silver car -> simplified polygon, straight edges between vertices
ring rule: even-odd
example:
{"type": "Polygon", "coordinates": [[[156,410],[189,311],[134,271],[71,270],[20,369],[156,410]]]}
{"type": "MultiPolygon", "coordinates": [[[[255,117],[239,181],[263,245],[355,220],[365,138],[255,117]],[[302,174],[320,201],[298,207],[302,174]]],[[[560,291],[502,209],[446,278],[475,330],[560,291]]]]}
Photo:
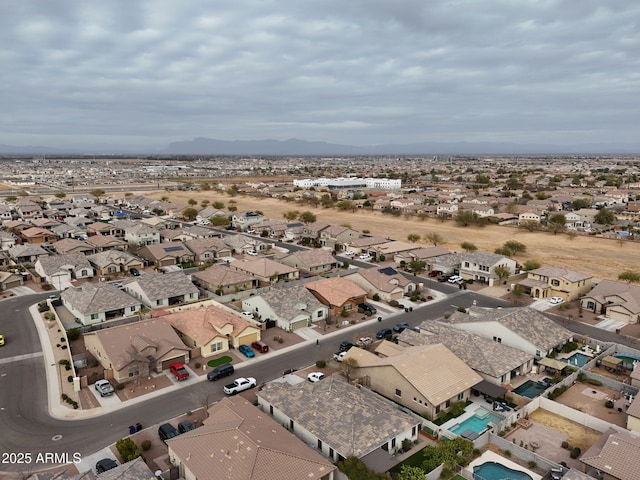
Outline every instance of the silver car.
{"type": "Polygon", "coordinates": [[[98,380],[95,384],[95,389],[100,393],[101,397],[112,395],[115,391],[113,387],[108,380],[98,380]]]}

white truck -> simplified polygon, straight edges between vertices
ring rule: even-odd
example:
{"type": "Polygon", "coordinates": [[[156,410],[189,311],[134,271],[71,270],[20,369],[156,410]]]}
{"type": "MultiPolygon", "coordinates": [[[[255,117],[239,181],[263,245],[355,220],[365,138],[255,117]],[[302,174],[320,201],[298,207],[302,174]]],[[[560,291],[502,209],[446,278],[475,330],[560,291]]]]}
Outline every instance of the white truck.
{"type": "Polygon", "coordinates": [[[238,378],[232,383],[224,386],[224,393],[228,395],[234,395],[241,392],[255,387],[257,383],[255,378],[251,377],[246,378],[242,377],[238,378]]]}

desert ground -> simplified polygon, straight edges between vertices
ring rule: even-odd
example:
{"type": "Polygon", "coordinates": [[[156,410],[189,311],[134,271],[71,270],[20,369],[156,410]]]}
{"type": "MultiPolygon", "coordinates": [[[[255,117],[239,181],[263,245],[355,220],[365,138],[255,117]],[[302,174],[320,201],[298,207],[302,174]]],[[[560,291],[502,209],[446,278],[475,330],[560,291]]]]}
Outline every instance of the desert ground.
{"type": "Polygon", "coordinates": [[[225,208],[232,199],[239,211],[258,210],[271,219],[284,219],[283,214],[291,210],[310,211],[316,215],[318,222],[346,225],[360,231],[366,230],[372,235],[406,241],[408,234],[421,235],[419,242],[427,246],[431,245],[425,238],[428,233],[436,232],[444,239],[441,245],[453,251],[460,251],[462,242],[467,241],[476,245],[479,250],[492,252],[506,241],[515,240],[526,245],[528,251],[515,257],[519,263],[532,259],[539,261],[542,266],[558,266],[594,275],[594,280],[606,278],[614,279],[625,270],[640,271],[640,242],[622,241],[586,236],[571,237],[567,235],[542,232],[531,232],[513,227],[506,227],[491,225],[483,227],[460,227],[455,222],[430,219],[424,221],[414,218],[395,217],[368,210],[359,210],[346,212],[333,209],[316,208],[267,197],[235,196],[213,191],[176,191],[168,192],[155,190],[145,195],[157,199],[167,197],[173,202],[187,207],[191,198],[199,203],[203,200],[224,202],[225,208]]]}

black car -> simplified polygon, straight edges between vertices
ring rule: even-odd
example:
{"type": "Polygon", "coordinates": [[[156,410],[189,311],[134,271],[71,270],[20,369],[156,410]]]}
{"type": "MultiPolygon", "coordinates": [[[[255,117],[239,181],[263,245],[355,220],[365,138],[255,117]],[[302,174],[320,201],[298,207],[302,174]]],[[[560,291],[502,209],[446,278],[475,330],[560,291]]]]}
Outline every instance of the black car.
{"type": "Polygon", "coordinates": [[[358,309],[362,309],[363,311],[368,312],[372,314],[376,314],[377,313],[377,309],[374,306],[367,303],[362,303],[358,304],[358,309]]]}
{"type": "Polygon", "coordinates": [[[134,268],[130,268],[130,270],[129,270],[131,274],[132,275],[136,277],[140,276],[140,273],[138,269],[134,268]]]}
{"type": "Polygon", "coordinates": [[[410,326],[407,322],[400,322],[396,324],[395,324],[393,328],[393,331],[399,333],[400,333],[406,329],[411,327],[410,326]]]}
{"type": "Polygon", "coordinates": [[[180,421],[178,425],[178,429],[179,433],[185,433],[189,431],[194,430],[196,427],[194,423],[190,421],[180,421]]]}
{"type": "Polygon", "coordinates": [[[357,346],[355,344],[349,341],[342,341],[339,347],[340,352],[346,351],[355,346],[357,346]]]}
{"type": "Polygon", "coordinates": [[[97,473],[102,473],[117,467],[118,466],[116,462],[112,459],[110,458],[104,458],[106,459],[102,459],[97,462],[95,468],[97,473]]]}
{"type": "Polygon", "coordinates": [[[382,329],[376,333],[376,338],[379,339],[384,339],[392,336],[392,330],[388,328],[384,328],[382,329]]]}
{"type": "Polygon", "coordinates": [[[438,283],[439,282],[448,282],[452,275],[442,275],[437,278],[438,283]]]}
{"type": "Polygon", "coordinates": [[[178,436],[179,434],[178,430],[172,425],[168,423],[165,423],[159,426],[158,433],[160,438],[164,443],[168,439],[173,438],[178,436]]]}

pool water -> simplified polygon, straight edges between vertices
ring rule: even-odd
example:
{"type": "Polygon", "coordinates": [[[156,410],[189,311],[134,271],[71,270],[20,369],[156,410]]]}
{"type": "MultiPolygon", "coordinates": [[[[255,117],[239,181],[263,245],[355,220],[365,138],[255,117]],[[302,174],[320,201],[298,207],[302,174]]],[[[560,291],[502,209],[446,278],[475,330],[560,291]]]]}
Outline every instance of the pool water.
{"type": "Polygon", "coordinates": [[[583,367],[586,363],[592,359],[592,357],[586,355],[581,353],[576,352],[576,353],[565,359],[562,360],[571,365],[579,367],[583,367]]]}
{"type": "Polygon", "coordinates": [[[503,420],[502,416],[493,413],[480,407],[473,415],[462,422],[453,426],[453,427],[448,430],[457,435],[459,435],[466,430],[470,430],[480,435],[487,427],[487,423],[499,424],[503,420]]]}
{"type": "Polygon", "coordinates": [[[473,474],[474,480],[533,480],[531,476],[524,472],[509,468],[499,463],[493,462],[487,462],[473,468],[473,474]]]}
{"type": "Polygon", "coordinates": [[[513,390],[516,394],[526,397],[530,398],[534,398],[538,396],[547,389],[546,387],[535,381],[531,380],[527,380],[527,381],[518,387],[513,390]]]}

